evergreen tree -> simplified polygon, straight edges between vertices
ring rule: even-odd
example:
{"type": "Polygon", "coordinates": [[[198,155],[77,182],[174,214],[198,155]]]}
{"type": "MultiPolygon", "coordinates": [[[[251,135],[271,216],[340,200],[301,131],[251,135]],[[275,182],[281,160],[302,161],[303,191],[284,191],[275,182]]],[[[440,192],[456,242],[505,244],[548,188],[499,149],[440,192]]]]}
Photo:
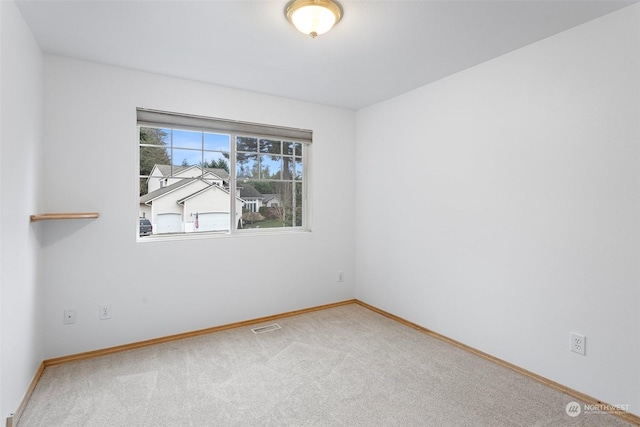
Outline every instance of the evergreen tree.
{"type": "MultiPolygon", "coordinates": [[[[143,128],[140,129],[140,168],[139,172],[140,176],[149,176],[155,164],[170,165],[171,161],[167,149],[165,139],[168,135],[165,130],[156,128],[143,128]],[[149,145],[154,146],[142,146],[142,144],[149,145]]],[[[147,194],[147,187],[146,178],[140,178],[140,195],[147,194]]]]}

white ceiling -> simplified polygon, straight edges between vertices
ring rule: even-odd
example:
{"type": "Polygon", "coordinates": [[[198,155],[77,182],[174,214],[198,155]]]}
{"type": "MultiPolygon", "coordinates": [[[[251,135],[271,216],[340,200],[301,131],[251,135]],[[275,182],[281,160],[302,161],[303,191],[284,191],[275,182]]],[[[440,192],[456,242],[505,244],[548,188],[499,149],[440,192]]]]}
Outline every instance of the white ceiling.
{"type": "Polygon", "coordinates": [[[297,31],[284,17],[285,0],[175,0],[171,1],[115,0],[18,0],[17,4],[43,51],[49,53],[323,104],[358,109],[406,92],[631,4],[637,1],[555,0],[468,1],[396,0],[385,1],[343,0],[344,18],[332,31],[313,40],[297,31]]]}

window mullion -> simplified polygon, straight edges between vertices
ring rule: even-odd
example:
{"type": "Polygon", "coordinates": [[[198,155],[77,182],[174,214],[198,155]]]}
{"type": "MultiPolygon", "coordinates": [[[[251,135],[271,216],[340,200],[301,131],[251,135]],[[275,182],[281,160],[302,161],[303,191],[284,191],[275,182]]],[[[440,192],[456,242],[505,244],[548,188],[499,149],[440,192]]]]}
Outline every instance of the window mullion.
{"type": "Polygon", "coordinates": [[[230,233],[234,233],[237,229],[236,212],[237,187],[236,182],[236,139],[237,135],[231,132],[230,139],[229,171],[230,213],[230,233]]]}
{"type": "Polygon", "coordinates": [[[262,166],[261,145],[261,138],[257,138],[256,149],[257,170],[257,174],[254,178],[259,180],[262,179],[262,166]]]}
{"type": "Polygon", "coordinates": [[[296,181],[292,181],[292,186],[291,184],[292,192],[293,207],[292,218],[292,227],[297,227],[297,214],[298,216],[297,207],[298,207],[297,200],[297,183],[296,181]]]}
{"type": "Polygon", "coordinates": [[[171,161],[170,170],[170,177],[174,177],[174,162],[175,164],[174,157],[174,130],[170,128],[170,163],[171,161]]]}
{"type": "Polygon", "coordinates": [[[302,210],[303,216],[301,224],[302,228],[307,228],[308,224],[307,222],[310,210],[307,198],[308,191],[307,187],[309,182],[308,165],[309,161],[308,160],[309,153],[307,144],[301,144],[301,153],[302,157],[301,161],[302,165],[301,186],[301,200],[303,208],[302,210]]]}

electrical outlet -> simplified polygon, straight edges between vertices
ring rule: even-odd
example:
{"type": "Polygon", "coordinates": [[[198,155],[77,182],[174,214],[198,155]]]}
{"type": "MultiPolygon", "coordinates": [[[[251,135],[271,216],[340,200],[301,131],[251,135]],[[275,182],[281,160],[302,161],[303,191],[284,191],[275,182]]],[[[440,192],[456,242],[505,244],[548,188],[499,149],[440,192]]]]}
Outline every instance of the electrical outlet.
{"type": "Polygon", "coordinates": [[[338,271],[337,276],[337,282],[343,282],[344,280],[344,275],[342,271],[338,271]]]}
{"type": "Polygon", "coordinates": [[[99,319],[102,320],[111,319],[112,315],[111,305],[100,305],[99,308],[99,319]]]}
{"type": "Polygon", "coordinates": [[[570,334],[570,347],[571,351],[585,356],[586,344],[586,336],[576,333],[572,332],[570,334]]]}
{"type": "Polygon", "coordinates": [[[76,315],[76,310],[74,309],[68,309],[64,310],[63,324],[73,324],[75,323],[76,315]]]}

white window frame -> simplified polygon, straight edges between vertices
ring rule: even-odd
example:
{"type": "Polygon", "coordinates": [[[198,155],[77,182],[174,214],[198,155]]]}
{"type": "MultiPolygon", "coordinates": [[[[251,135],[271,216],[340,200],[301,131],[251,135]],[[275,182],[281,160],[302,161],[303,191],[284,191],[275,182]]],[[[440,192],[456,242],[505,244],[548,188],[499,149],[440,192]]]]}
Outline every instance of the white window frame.
{"type": "MultiPolygon", "coordinates": [[[[249,235],[282,234],[310,232],[310,207],[308,190],[309,176],[309,163],[312,141],[312,131],[308,130],[206,117],[138,108],[137,113],[138,160],[136,164],[139,169],[140,143],[140,129],[144,127],[154,128],[208,132],[229,135],[230,139],[229,154],[229,190],[230,194],[229,211],[230,222],[228,231],[217,231],[207,232],[164,234],[155,235],[151,238],[140,238],[136,231],[137,241],[144,242],[171,240],[181,240],[249,235]],[[302,226],[274,227],[255,229],[238,229],[235,219],[237,211],[234,201],[237,193],[237,179],[236,172],[237,148],[236,137],[246,137],[294,142],[301,144],[302,156],[302,226]],[[200,128],[197,123],[208,123],[200,128]]],[[[138,179],[138,189],[137,194],[139,199],[140,179],[138,179]]],[[[260,181],[263,179],[257,178],[251,180],[260,181]]]]}

